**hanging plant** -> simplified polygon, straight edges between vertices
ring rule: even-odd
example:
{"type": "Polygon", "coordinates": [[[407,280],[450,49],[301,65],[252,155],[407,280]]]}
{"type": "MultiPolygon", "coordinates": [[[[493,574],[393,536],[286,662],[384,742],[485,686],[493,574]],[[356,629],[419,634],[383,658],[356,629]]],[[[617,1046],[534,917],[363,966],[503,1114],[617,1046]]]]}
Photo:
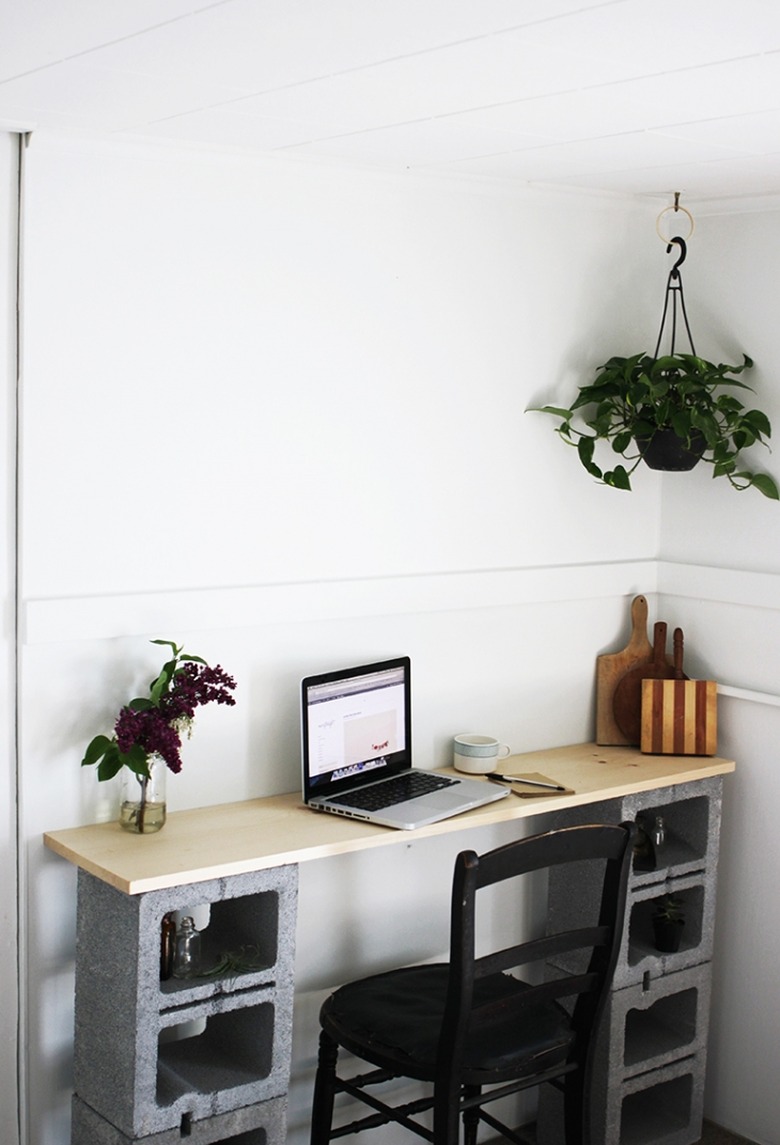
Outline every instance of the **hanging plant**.
{"type": "Polygon", "coordinates": [[[747,469],[741,459],[742,451],[755,443],[766,444],[772,433],[767,415],[756,409],[747,409],[732,389],[749,390],[736,376],[754,365],[747,355],[740,366],[716,365],[693,354],[673,354],[655,358],[643,352],[630,357],[613,357],[599,367],[595,381],[581,387],[571,407],[543,406],[539,410],[561,419],[556,431],[566,443],[576,447],[583,467],[601,483],[630,491],[630,476],[643,459],[650,467],[677,470],[690,469],[700,459],[713,466],[713,477],[725,476],[733,487],[740,490],[753,486],[770,499],[780,499],[777,483],[771,476],[747,469]],[[604,470],[594,460],[596,443],[601,440],[611,443],[612,451],[628,460],[629,467],[619,464],[604,470]],[[670,465],[654,459],[654,451],[670,437],[677,455],[670,465]],[[571,424],[578,413],[584,428],[571,424]]]}
{"type": "Polygon", "coordinates": [[[628,357],[613,356],[599,368],[593,381],[581,387],[570,407],[547,405],[535,409],[561,419],[556,431],[566,444],[576,448],[582,465],[599,483],[630,491],[632,474],[642,460],[652,468],[678,472],[692,468],[701,460],[713,466],[713,477],[725,477],[737,491],[753,487],[770,499],[780,500],[780,492],[773,477],[746,468],[741,453],[757,442],[766,446],[772,431],[767,415],[755,408],[747,408],[734,391],[751,391],[737,376],[754,365],[746,354],[741,365],[714,364],[696,355],[686,315],[679,267],[686,257],[686,242],[677,236],[669,241],[667,252],[677,242],[682,252],[669,275],[661,327],[653,356],[644,351],[628,357]],[[614,452],[630,463],[603,469],[595,460],[597,442],[606,441],[614,452]],[[674,353],[678,299],[690,343],[691,353],[674,353]],[[671,350],[667,355],[658,355],[670,299],[673,303],[671,350]]]}

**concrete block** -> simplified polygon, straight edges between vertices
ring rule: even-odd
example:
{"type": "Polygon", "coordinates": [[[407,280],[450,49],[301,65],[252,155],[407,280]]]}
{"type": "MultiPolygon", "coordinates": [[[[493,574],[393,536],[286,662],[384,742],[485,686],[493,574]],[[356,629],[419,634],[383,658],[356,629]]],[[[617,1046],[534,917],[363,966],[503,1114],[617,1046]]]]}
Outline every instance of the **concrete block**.
{"type": "MultiPolygon", "coordinates": [[[[702,964],[671,974],[649,978],[646,982],[612,993],[606,1010],[596,1048],[593,1095],[598,1141],[619,1143],[624,1100],[628,1094],[638,1094],[644,1085],[653,1088],[661,1075],[658,1071],[686,1059],[697,1087],[702,1082],[705,1069],[711,987],[711,974],[709,964],[702,964]]],[[[633,1104],[642,1107],[638,1097],[633,1104]]]]}
{"type": "MultiPolygon", "coordinates": [[[[690,1145],[700,1139],[709,1012],[716,887],[723,779],[717,777],[666,788],[652,790],[556,814],[554,824],[557,828],[576,823],[634,821],[640,814],[649,821],[661,814],[666,825],[666,839],[655,871],[631,871],[621,947],[611,992],[596,1049],[593,1095],[595,1145],[690,1145]],[[680,950],[672,955],[659,952],[653,946],[651,918],[654,900],[671,891],[679,894],[684,903],[686,921],[680,950]]],[[[564,878],[550,873],[549,928],[587,919],[583,905],[597,891],[599,876],[584,869],[579,873],[567,871],[564,878]]],[[[540,1145],[558,1145],[563,1135],[561,1095],[549,1087],[541,1088],[537,1132],[540,1145]]]]}
{"type": "MultiPolygon", "coordinates": [[[[598,1101],[594,1104],[596,1121],[601,1123],[592,1136],[593,1145],[679,1145],[694,1145],[700,1141],[703,1121],[704,1063],[697,1053],[679,1061],[627,1080],[620,1089],[619,1111],[617,1116],[601,1117],[598,1101]]],[[[560,1145],[563,1140],[563,1098],[559,1092],[546,1085],[541,1091],[537,1127],[537,1145],[560,1145]]]]}
{"type": "Polygon", "coordinates": [[[281,1097],[198,1121],[192,1121],[174,1129],[170,1129],[141,1138],[130,1138],[94,1111],[75,1095],[72,1100],[72,1145],[182,1145],[183,1140],[193,1145],[284,1145],[286,1138],[286,1097],[281,1097]]]}
{"type": "Polygon", "coordinates": [[[180,1128],[183,1119],[194,1122],[284,1095],[288,1084],[291,1047],[297,868],[288,866],[131,896],[120,892],[83,871],[79,872],[76,990],[75,1089],[79,1098],[130,1140],[180,1128]],[[259,952],[260,968],[239,975],[160,982],[160,939],[162,918],[169,910],[187,913],[206,905],[210,910],[209,925],[203,929],[204,968],[216,963],[221,953],[251,946],[259,952]]]}

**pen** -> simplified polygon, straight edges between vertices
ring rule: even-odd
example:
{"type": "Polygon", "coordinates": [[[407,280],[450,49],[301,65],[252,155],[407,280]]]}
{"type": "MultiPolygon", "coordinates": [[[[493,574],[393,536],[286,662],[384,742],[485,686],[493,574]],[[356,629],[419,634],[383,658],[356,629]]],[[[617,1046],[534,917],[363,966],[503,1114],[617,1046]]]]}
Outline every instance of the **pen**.
{"type": "Polygon", "coordinates": [[[518,782],[533,786],[559,791],[566,791],[565,787],[561,785],[545,782],[526,779],[520,776],[506,775],[498,773],[489,773],[486,778],[501,780],[511,782],[518,782]]]}

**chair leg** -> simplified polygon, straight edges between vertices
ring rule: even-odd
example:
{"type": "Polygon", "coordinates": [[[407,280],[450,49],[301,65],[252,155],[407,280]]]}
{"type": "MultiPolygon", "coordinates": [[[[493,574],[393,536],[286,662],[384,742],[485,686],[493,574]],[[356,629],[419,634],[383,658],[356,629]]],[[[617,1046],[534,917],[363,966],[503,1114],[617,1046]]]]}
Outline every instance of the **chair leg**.
{"type": "Polygon", "coordinates": [[[453,1079],[449,1078],[444,1081],[434,1085],[433,1128],[433,1145],[458,1145],[460,1134],[460,1123],[459,1100],[460,1087],[453,1079]]]}
{"type": "Polygon", "coordinates": [[[338,1044],[323,1030],[320,1035],[320,1045],[313,1097],[311,1131],[310,1139],[311,1145],[327,1145],[331,1138],[331,1129],[333,1113],[336,1073],[336,1065],[338,1057],[338,1044]]]}
{"type": "MultiPolygon", "coordinates": [[[[464,1135],[464,1145],[477,1145],[477,1134],[480,1117],[480,1108],[476,1105],[464,1111],[463,1115],[464,1135]]],[[[464,1086],[464,1097],[477,1097],[481,1091],[481,1086],[464,1086]]]]}
{"type": "Polygon", "coordinates": [[[582,1071],[580,1070],[567,1076],[564,1085],[564,1137],[565,1145],[588,1145],[591,1135],[586,1130],[583,1117],[584,1111],[584,1088],[582,1071]]]}

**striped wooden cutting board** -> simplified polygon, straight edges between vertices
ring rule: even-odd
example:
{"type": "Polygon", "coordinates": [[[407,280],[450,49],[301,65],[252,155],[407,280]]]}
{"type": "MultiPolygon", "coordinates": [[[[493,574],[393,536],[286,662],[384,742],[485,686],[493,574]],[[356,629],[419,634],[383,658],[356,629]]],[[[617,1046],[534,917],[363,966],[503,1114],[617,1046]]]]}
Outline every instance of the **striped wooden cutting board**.
{"type": "Polygon", "coordinates": [[[717,685],[715,681],[671,679],[644,679],[642,685],[641,752],[653,754],[699,755],[715,755],[717,748],[717,685]]]}

